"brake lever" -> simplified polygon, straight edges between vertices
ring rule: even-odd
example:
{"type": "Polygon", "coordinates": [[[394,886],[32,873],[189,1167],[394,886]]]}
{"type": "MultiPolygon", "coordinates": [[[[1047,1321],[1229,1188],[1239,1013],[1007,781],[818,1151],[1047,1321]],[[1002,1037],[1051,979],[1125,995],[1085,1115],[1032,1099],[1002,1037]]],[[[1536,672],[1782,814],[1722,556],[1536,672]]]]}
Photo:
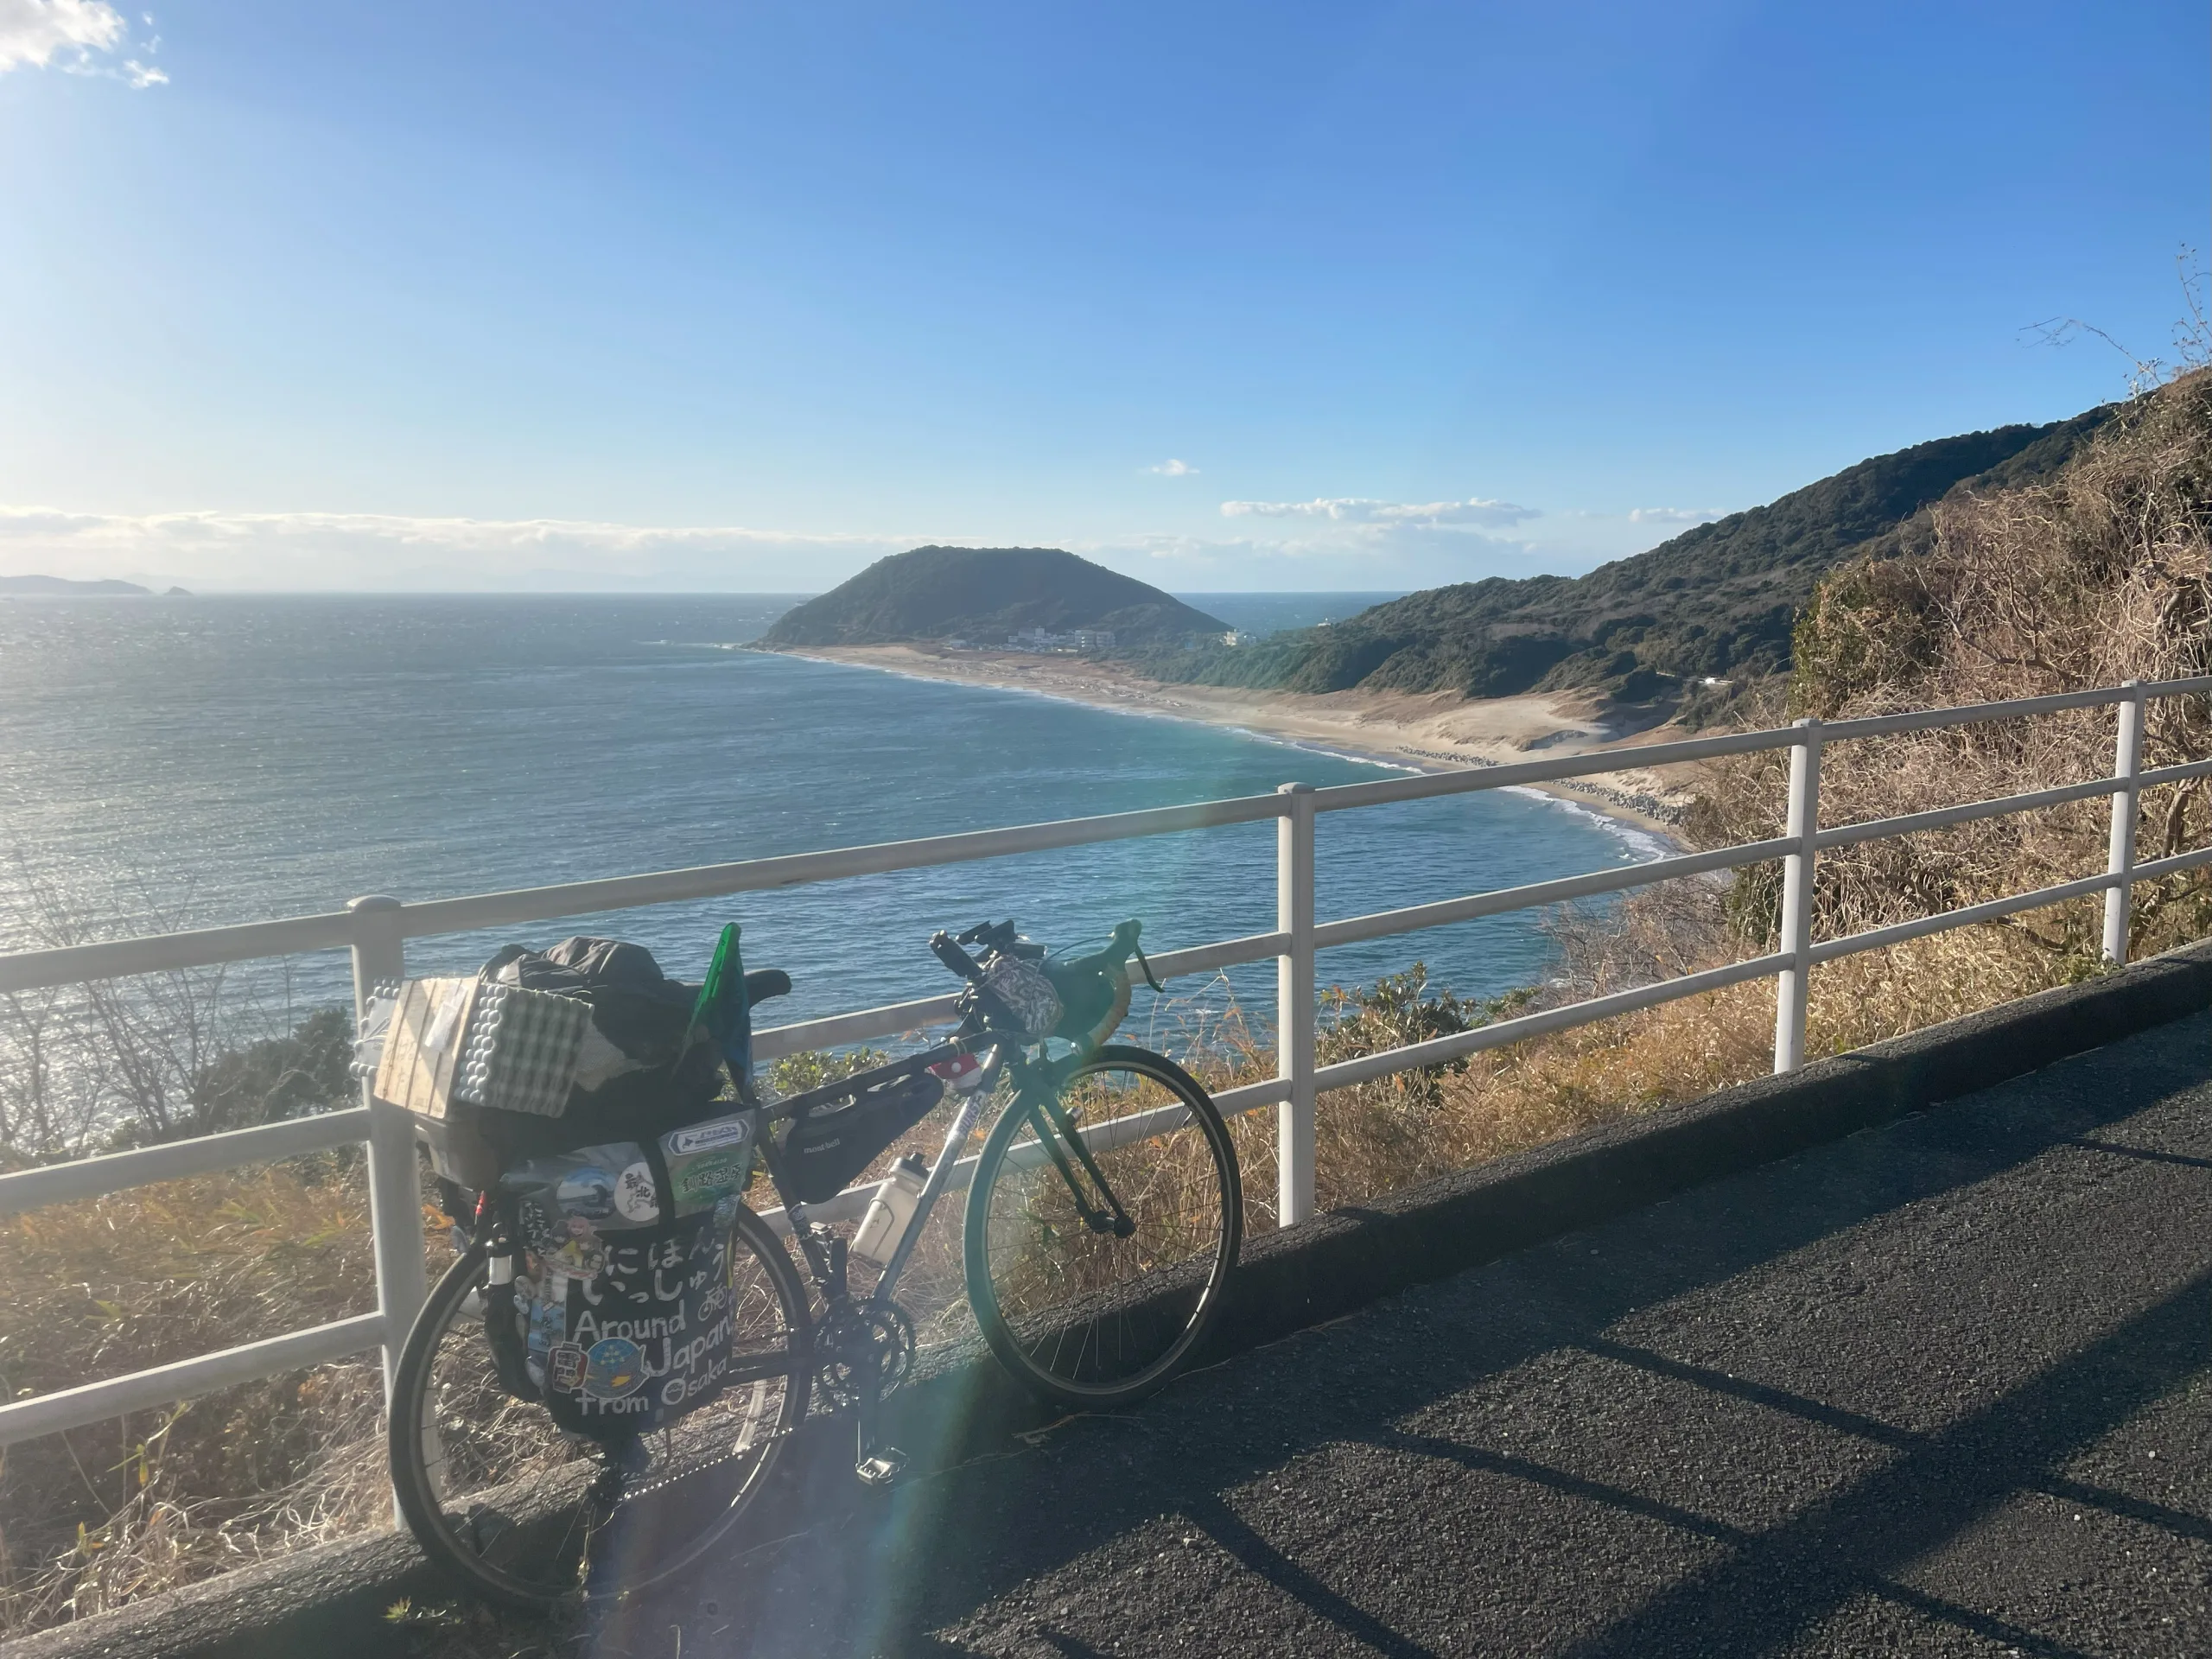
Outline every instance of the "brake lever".
{"type": "Polygon", "coordinates": [[[1142,950],[1132,942],[1132,951],[1144,975],[1145,980],[1151,990],[1157,994],[1164,994],[1164,988],[1156,977],[1142,950]]]}

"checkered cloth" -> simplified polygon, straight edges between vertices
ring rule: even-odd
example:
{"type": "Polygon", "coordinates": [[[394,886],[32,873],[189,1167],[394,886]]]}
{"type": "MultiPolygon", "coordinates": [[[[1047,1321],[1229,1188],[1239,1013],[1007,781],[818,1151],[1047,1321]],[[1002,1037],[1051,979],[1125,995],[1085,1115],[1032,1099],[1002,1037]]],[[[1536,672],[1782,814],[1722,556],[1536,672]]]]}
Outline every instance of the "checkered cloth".
{"type": "Polygon", "coordinates": [[[482,987],[467,1036],[455,1096],[489,1109],[547,1116],[563,1115],[592,1014],[590,1006],[573,997],[493,983],[482,987]]]}

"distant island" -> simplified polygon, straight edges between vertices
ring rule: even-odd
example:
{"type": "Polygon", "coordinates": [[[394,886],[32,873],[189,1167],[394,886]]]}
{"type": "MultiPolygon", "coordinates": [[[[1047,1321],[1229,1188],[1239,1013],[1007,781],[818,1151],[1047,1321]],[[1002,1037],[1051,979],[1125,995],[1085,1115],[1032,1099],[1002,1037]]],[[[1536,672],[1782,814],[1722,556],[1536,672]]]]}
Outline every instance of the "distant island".
{"type": "MultiPolygon", "coordinates": [[[[0,576],[0,594],[52,596],[151,596],[152,590],[142,585],[121,580],[75,580],[38,575],[0,576]]],[[[187,590],[180,587],[171,587],[163,596],[190,597],[187,590]]]]}
{"type": "Polygon", "coordinates": [[[929,643],[1039,650],[1072,649],[1116,652],[1178,647],[1205,636],[1217,639],[1230,632],[1226,624],[1157,588],[1060,550],[1037,548],[975,549],[931,545],[880,559],[847,582],[785,613],[755,643],[771,650],[929,643]]]}

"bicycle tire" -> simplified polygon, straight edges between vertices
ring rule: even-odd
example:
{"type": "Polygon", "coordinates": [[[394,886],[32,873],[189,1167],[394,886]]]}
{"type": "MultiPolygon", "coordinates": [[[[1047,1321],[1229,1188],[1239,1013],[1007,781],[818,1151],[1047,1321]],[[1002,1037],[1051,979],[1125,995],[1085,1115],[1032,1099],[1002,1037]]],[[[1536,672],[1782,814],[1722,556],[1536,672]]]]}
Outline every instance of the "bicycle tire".
{"type": "Polygon", "coordinates": [[[1077,1409],[1125,1405],[1150,1394],[1170,1379],[1217,1320],[1241,1244],[1242,1204],[1236,1159],[1224,1123],[1207,1091],[1171,1059],[1131,1046],[1108,1045],[1076,1070],[1061,1096],[1079,1111],[1096,1103],[1108,1073],[1141,1079],[1145,1087],[1128,1089],[1115,1119],[1176,1104],[1186,1109],[1187,1121],[1163,1133],[1100,1149],[1093,1154],[1136,1229],[1128,1237],[1113,1237],[1082,1224],[1066,1182],[1034,1137],[1021,1142],[1036,1111],[1013,1103],[993,1128],[979,1156],[964,1218],[963,1266],[970,1305],[987,1344],[1007,1370],[1045,1401],[1077,1409]]]}
{"type": "MultiPolygon", "coordinates": [[[[562,1434],[543,1407],[501,1389],[480,1311],[467,1308],[469,1295],[485,1286],[486,1250],[475,1243],[441,1275],[410,1331],[395,1378],[387,1442],[394,1488],[403,1516],[429,1560],[478,1598],[521,1611],[543,1613],[579,1595],[611,1599],[665,1580],[697,1561],[765,1490],[790,1434],[806,1414],[812,1370],[809,1301],[786,1249],[757,1215],[741,1205],[730,1231],[732,1284],[740,1283],[747,1260],[759,1265],[758,1282],[774,1300],[789,1359],[772,1413],[764,1407],[765,1382],[732,1383],[717,1399],[658,1433],[668,1456],[632,1475],[614,1472],[602,1446],[562,1434]],[[626,1548],[620,1561],[596,1559],[593,1546],[637,1499],[666,1491],[659,1510],[701,1515],[700,1523],[651,1551],[643,1565],[626,1548]],[[469,1494],[441,1495],[439,1480],[473,1453],[499,1477],[469,1494]],[[543,1452],[517,1447],[518,1469],[480,1455],[480,1441],[526,1443],[535,1433],[543,1452]],[[725,1402],[745,1426],[736,1445],[717,1452],[725,1402]],[[677,1435],[688,1445],[682,1467],[673,1453],[677,1435]],[[458,1455],[448,1443],[456,1438],[470,1444],[458,1455]]],[[[774,1346],[755,1344],[753,1356],[774,1365],[774,1346]]]]}

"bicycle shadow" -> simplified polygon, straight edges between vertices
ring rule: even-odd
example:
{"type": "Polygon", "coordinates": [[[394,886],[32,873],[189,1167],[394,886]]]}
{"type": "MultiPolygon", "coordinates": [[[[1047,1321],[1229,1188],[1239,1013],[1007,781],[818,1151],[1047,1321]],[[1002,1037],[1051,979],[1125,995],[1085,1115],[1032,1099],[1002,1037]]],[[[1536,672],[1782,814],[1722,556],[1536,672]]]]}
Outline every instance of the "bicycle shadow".
{"type": "Polygon", "coordinates": [[[941,1374],[905,1439],[916,1472],[888,1497],[861,1492],[850,1480],[850,1434],[840,1426],[812,1430],[796,1445],[787,1498],[771,1497],[701,1584],[616,1609],[594,1634],[605,1655],[683,1654],[1091,1653],[1039,1581],[1088,1555],[1135,1559],[1177,1530],[1281,1591],[1336,1643],[1414,1659],[1439,1650],[1317,1578],[1241,1517],[1224,1496],[1318,1447],[1353,1443],[1521,1480],[1694,1535],[1712,1556],[1574,1645],[1588,1654],[1770,1653],[1852,1599],[1872,1592],[2025,1653],[2068,1653],[2050,1640],[1896,1582],[1890,1575],[2024,1488],[2056,1491],[2198,1541],[2212,1540],[2212,1522],[2059,1477],[2064,1460],[2212,1365],[2212,1262],[2120,1325],[1941,1431],[1923,1436],[1799,1395],[1669,1359],[1610,1334],[1630,1316],[1727,1281],[1900,1208],[1991,1179],[2060,1147],[2185,1176],[2202,1153],[2082,1143],[2206,1077],[2202,1016],[2037,1073],[2031,1092],[2012,1085],[1699,1189],[1611,1223],[1422,1287],[1185,1376],[1152,1402],[1113,1417],[1051,1420],[1008,1402],[1007,1387],[984,1361],[941,1374]],[[1732,1526],[1532,1458],[1510,1458],[1408,1421],[1543,1354],[1592,1354],[1880,1445],[1890,1460],[1788,1520],[1759,1529],[1732,1526]]]}

